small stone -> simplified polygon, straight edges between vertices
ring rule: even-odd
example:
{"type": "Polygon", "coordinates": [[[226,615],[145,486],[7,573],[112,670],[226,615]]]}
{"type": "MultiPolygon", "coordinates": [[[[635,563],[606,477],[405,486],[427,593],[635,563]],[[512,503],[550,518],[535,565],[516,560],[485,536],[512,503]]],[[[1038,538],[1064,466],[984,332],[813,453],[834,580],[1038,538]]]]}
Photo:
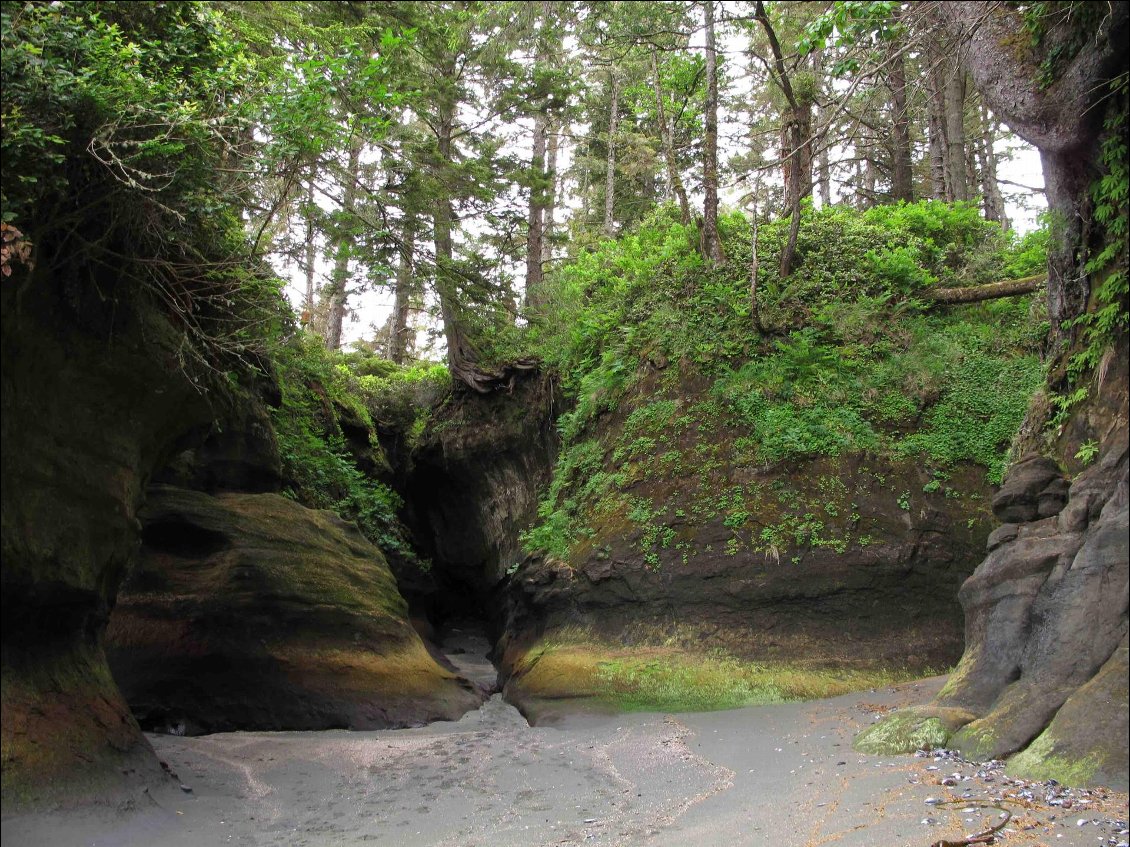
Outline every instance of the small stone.
{"type": "Polygon", "coordinates": [[[192,793],[193,789],[189,786],[181,783],[180,788],[184,793],[192,793]]]}

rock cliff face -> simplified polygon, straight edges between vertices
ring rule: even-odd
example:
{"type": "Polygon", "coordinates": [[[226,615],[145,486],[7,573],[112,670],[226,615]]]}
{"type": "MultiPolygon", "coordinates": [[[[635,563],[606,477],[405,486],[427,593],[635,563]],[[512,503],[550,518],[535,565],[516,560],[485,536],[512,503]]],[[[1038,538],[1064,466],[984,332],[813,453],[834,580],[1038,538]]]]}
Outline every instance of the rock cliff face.
{"type": "MultiPolygon", "coordinates": [[[[541,645],[580,638],[600,652],[602,645],[674,646],[692,651],[721,650],[745,660],[830,669],[922,671],[948,668],[962,653],[962,619],[956,591],[977,563],[990,528],[990,487],[981,467],[955,467],[943,486],[921,464],[862,452],[773,466],[751,464],[733,447],[742,434],[707,419],[695,431],[677,422],[702,399],[691,390],[672,400],[671,424],[655,429],[656,453],[616,466],[621,423],[639,415],[631,406],[600,422],[592,439],[595,467],[561,497],[572,497],[592,479],[616,471],[622,482],[586,520],[589,534],[575,538],[567,561],[539,555],[528,558],[504,586],[504,635],[499,648],[510,696],[518,700],[548,696],[522,675],[541,645]]],[[[634,409],[653,401],[645,394],[634,409]]]]}
{"type": "MultiPolygon", "coordinates": [[[[1076,414],[1102,446],[1097,461],[1068,481],[1054,461],[1033,454],[1014,464],[992,506],[1003,523],[988,539],[988,555],[962,587],[960,597],[966,616],[966,651],[955,673],[935,704],[892,716],[859,736],[859,749],[886,753],[913,749],[917,746],[948,744],[977,759],[1013,756],[1008,769],[1019,776],[1078,784],[1096,782],[1126,787],[1128,735],[1127,644],[1130,567],[1126,363],[1124,346],[1121,361],[1111,370],[1099,400],[1076,414]]],[[[1068,442],[1077,441],[1078,419],[1068,432],[1068,442]]]]}
{"type": "Polygon", "coordinates": [[[179,336],[156,309],[134,295],[122,296],[113,283],[60,279],[38,272],[20,281],[6,279],[2,288],[3,368],[0,391],[2,449],[3,759],[3,802],[7,813],[10,807],[111,796],[159,775],[157,762],[110,675],[103,655],[102,637],[118,586],[135,551],[139,527],[136,516],[150,474],[163,463],[179,437],[213,417],[204,396],[178,363],[179,336]]]}
{"type": "Polygon", "coordinates": [[[166,486],[152,486],[141,517],[144,528],[140,559],[124,585],[107,634],[109,665],[143,728],[192,734],[231,729],[295,730],[335,728],[371,729],[422,724],[436,719],[455,719],[482,702],[482,693],[437,664],[407,620],[407,607],[381,553],[352,525],[327,512],[308,509],[278,494],[218,493],[213,495],[166,486]]]}
{"type": "MultiPolygon", "coordinates": [[[[908,468],[872,462],[865,471],[857,464],[838,477],[856,496],[856,521],[869,523],[874,540],[837,549],[796,544],[773,553],[727,548],[734,534],[721,515],[700,526],[675,526],[677,537],[699,553],[683,562],[674,544],[662,552],[658,565],[648,565],[636,543],[643,529],[613,525],[599,530],[592,548],[575,565],[535,557],[507,587],[508,639],[515,645],[561,627],[585,627],[604,637],[666,640],[680,637],[711,642],[748,658],[943,667],[961,654],[961,615],[955,599],[958,586],[971,570],[987,530],[977,526],[981,508],[976,501],[961,504],[919,495],[917,507],[905,511],[890,490],[864,493],[878,472],[900,491],[913,485],[919,491],[927,481],[908,468]]],[[[791,475],[790,484],[796,497],[838,469],[829,463],[813,463],[791,475]]]]}
{"type": "Polygon", "coordinates": [[[496,617],[490,592],[522,555],[519,534],[534,521],[540,493],[547,487],[556,455],[556,386],[549,378],[536,374],[520,375],[511,390],[482,395],[460,391],[437,410],[413,457],[411,470],[402,489],[409,509],[407,517],[422,556],[432,561],[429,595],[412,598],[437,615],[464,614],[485,618],[496,617]]]}
{"type": "Polygon", "coordinates": [[[270,376],[257,376],[203,426],[196,427],[179,440],[177,453],[155,474],[152,481],[200,491],[278,492],[283,486],[279,449],[268,407],[277,407],[280,401],[278,384],[270,376]]]}

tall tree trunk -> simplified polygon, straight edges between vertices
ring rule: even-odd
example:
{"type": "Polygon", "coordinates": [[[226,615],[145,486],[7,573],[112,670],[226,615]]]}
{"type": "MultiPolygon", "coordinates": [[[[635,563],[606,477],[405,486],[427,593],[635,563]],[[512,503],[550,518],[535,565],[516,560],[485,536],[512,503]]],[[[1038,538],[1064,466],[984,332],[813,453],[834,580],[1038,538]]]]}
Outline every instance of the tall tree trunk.
{"type": "Polygon", "coordinates": [[[765,31],[773,56],[777,82],[788,103],[782,135],[782,157],[785,163],[785,189],[787,213],[790,217],[788,238],[780,257],[780,276],[783,280],[790,275],[794,265],[800,220],[801,200],[811,189],[811,148],[810,144],[811,104],[799,100],[792,86],[779,42],[762,0],[755,0],[754,15],[765,31]]]}
{"type": "MultiPolygon", "coordinates": [[[[792,185],[792,173],[795,168],[798,172],[796,203],[812,194],[813,181],[812,130],[812,105],[806,102],[798,102],[795,107],[791,106],[786,111],[785,124],[781,131],[781,145],[784,162],[784,178],[786,185],[792,185]]],[[[792,208],[793,203],[791,195],[786,202],[787,208],[792,208]]]]}
{"type": "Polygon", "coordinates": [[[557,175],[557,164],[560,140],[559,125],[554,125],[549,128],[546,171],[547,189],[543,231],[541,260],[543,269],[551,263],[553,258],[553,244],[558,184],[557,175]]]}
{"type": "Polygon", "coordinates": [[[978,111],[981,130],[980,136],[975,145],[977,152],[984,211],[986,219],[1000,223],[1003,230],[1009,230],[1011,226],[1006,211],[998,180],[998,167],[997,156],[994,148],[996,132],[995,121],[986,107],[982,104],[978,111]]]}
{"type": "MultiPolygon", "coordinates": [[[[801,214],[801,202],[803,189],[801,168],[795,162],[793,167],[786,172],[786,195],[790,220],[789,230],[786,244],[781,253],[779,271],[780,278],[785,279],[790,276],[794,266],[801,214]]],[[[794,152],[790,159],[796,159],[799,155],[800,141],[797,137],[796,124],[792,123],[793,131],[791,140],[794,152]]]]}
{"type": "MultiPolygon", "coordinates": [[[[330,281],[322,295],[325,308],[324,340],[325,348],[332,351],[340,348],[348,296],[349,262],[351,251],[351,238],[340,237],[335,250],[335,262],[330,281]]],[[[342,213],[347,226],[355,226],[353,217],[356,207],[358,181],[360,177],[360,158],[362,143],[360,136],[356,136],[350,147],[348,163],[344,177],[345,183],[343,190],[342,213]]]]}
{"type": "Polygon", "coordinates": [[[862,198],[863,208],[868,209],[877,205],[877,169],[872,159],[868,157],[864,163],[863,174],[863,184],[861,192],[862,198]]]}
{"type": "Polygon", "coordinates": [[[908,105],[905,63],[902,44],[893,42],[888,74],[888,83],[891,94],[892,118],[892,162],[891,197],[894,202],[904,201],[909,203],[913,201],[912,149],[908,105]]]}
{"type": "Polygon", "coordinates": [[[822,143],[818,154],[817,175],[817,183],[819,190],[819,197],[822,208],[832,205],[831,174],[829,152],[826,144],[822,143]]]}
{"type": "Polygon", "coordinates": [[[314,218],[314,182],[311,176],[307,192],[307,208],[304,252],[305,270],[305,286],[302,321],[304,325],[309,324],[314,315],[315,303],[315,276],[316,252],[314,218]]]}
{"type": "MultiPolygon", "coordinates": [[[[453,231],[455,224],[455,214],[451,198],[445,194],[433,200],[433,239],[435,259],[435,283],[447,347],[447,360],[453,378],[475,388],[477,372],[474,365],[477,358],[464,324],[453,262],[453,231]]],[[[456,103],[444,101],[437,110],[437,149],[442,169],[453,167],[453,138],[456,114],[456,103]]]]}
{"type": "Polygon", "coordinates": [[[615,141],[619,120],[619,91],[615,71],[609,70],[609,82],[611,90],[611,99],[610,118],[607,139],[607,155],[605,189],[604,230],[606,236],[612,239],[615,235],[614,206],[615,194],[615,141]]]}
{"type": "Polygon", "coordinates": [[[544,227],[546,164],[546,148],[547,118],[543,111],[534,117],[533,146],[530,170],[531,179],[527,235],[525,297],[527,305],[534,305],[539,302],[540,294],[539,290],[543,279],[542,262],[544,227]]]}
{"type": "Polygon", "coordinates": [[[944,100],[945,130],[947,141],[947,167],[948,177],[954,201],[967,201],[971,199],[966,157],[966,136],[964,124],[964,112],[966,93],[966,78],[964,70],[959,67],[952,67],[946,77],[943,90],[944,100]]]}
{"type": "Polygon", "coordinates": [[[947,167],[949,156],[945,114],[943,58],[935,55],[930,55],[933,66],[925,76],[928,89],[928,119],[929,153],[932,199],[953,201],[953,194],[947,167]]]}
{"type": "Polygon", "coordinates": [[[707,81],[707,96],[705,109],[704,162],[704,175],[703,252],[708,263],[723,264],[725,260],[718,228],[718,78],[714,22],[714,0],[703,0],[703,10],[705,29],[705,69],[707,81]]]}
{"type": "MultiPolygon", "coordinates": [[[[814,126],[809,154],[812,158],[815,175],[812,189],[817,190],[821,207],[831,206],[831,176],[830,161],[827,140],[830,122],[834,115],[818,104],[814,104],[814,126]]],[[[816,49],[811,55],[811,66],[815,79],[820,80],[826,77],[824,66],[824,52],[816,49]]]]}
{"type": "Polygon", "coordinates": [[[453,378],[474,385],[474,364],[476,356],[463,323],[456,283],[452,268],[453,260],[453,232],[455,216],[451,201],[445,197],[435,201],[433,216],[433,234],[436,263],[436,286],[447,347],[447,359],[453,378]]]}
{"type": "Polygon", "coordinates": [[[657,57],[657,49],[653,46],[651,50],[651,65],[658,120],[666,164],[668,182],[679,204],[682,222],[684,226],[691,222],[691,212],[688,198],[679,171],[674,144],[672,128],[668,124],[657,57]]]}
{"type": "Polygon", "coordinates": [[[416,222],[415,213],[406,213],[402,231],[401,251],[395,279],[395,296],[389,345],[389,358],[398,365],[405,365],[410,344],[410,333],[414,333],[414,328],[410,330],[409,318],[416,289],[415,280],[415,254],[416,222]]]}
{"type": "Polygon", "coordinates": [[[759,231],[758,208],[755,186],[752,204],[750,241],[751,255],[749,270],[749,293],[751,317],[752,323],[755,329],[762,332],[762,324],[760,316],[758,293],[759,255],[758,251],[759,231]]]}

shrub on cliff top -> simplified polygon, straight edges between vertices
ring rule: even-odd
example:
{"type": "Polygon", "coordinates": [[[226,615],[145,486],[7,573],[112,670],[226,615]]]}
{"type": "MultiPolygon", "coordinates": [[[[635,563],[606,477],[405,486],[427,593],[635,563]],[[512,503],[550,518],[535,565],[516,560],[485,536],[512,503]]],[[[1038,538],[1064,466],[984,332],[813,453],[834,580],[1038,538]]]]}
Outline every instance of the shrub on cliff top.
{"type": "MultiPolygon", "coordinates": [[[[893,459],[918,456],[943,475],[957,461],[981,464],[992,481],[1000,478],[1007,446],[1041,377],[1036,352],[1044,327],[1038,304],[1026,297],[957,307],[930,308],[926,293],[931,287],[976,285],[1030,270],[1044,241],[1040,234],[1015,241],[970,206],[929,201],[860,211],[844,208],[804,209],[798,242],[799,265],[787,280],[777,277],[777,257],[787,234],[787,221],[773,221],[760,226],[757,315],[749,296],[749,222],[738,212],[723,219],[728,264],[708,268],[695,249],[695,230],[681,225],[671,209],[661,209],[631,233],[580,256],[556,272],[551,310],[564,319],[536,325],[530,331],[543,356],[558,365],[577,404],[559,422],[564,442],[553,485],[540,508],[541,523],[527,535],[527,544],[563,557],[589,530],[594,510],[628,509],[626,489],[642,480],[725,462],[705,444],[677,438],[676,417],[701,438],[713,428],[726,427],[736,459],[760,465],[875,450],[893,459]],[[686,393],[689,384],[712,401],[691,404],[651,432],[635,432],[644,415],[686,393]],[[625,423],[593,426],[602,413],[616,410],[625,423]],[[646,391],[633,389],[647,373],[652,374],[646,391]]],[[[662,536],[648,520],[643,537],[662,536]]]]}

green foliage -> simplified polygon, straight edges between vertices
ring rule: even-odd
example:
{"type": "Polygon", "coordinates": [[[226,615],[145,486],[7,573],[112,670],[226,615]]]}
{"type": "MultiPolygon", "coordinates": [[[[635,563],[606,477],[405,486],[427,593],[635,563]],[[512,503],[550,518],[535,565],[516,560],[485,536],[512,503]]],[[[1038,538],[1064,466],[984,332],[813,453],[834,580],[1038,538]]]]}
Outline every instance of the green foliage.
{"type": "MultiPolygon", "coordinates": [[[[642,481],[674,480],[696,470],[702,487],[691,510],[695,519],[719,516],[735,533],[731,553],[746,545],[769,552],[797,545],[845,547],[847,535],[826,526],[831,515],[816,504],[785,510],[781,519],[749,536],[753,501],[715,503],[711,474],[730,461],[759,466],[875,451],[894,459],[920,457],[940,472],[961,461],[982,465],[990,479],[999,480],[1007,447],[1043,374],[1034,351],[1047,328],[1036,303],[1027,297],[930,310],[915,296],[934,285],[973,285],[1031,269],[1042,259],[1046,230],[1013,243],[969,205],[929,202],[858,210],[805,208],[798,239],[798,267],[784,284],[776,276],[776,258],[787,235],[786,225],[777,221],[761,225],[758,313],[763,331],[754,328],[748,286],[748,222],[738,213],[721,221],[729,263],[721,268],[706,268],[694,247],[695,231],[679,224],[675,210],[661,207],[637,229],[560,269],[550,281],[561,322],[534,327],[529,337],[542,357],[558,367],[577,404],[560,422],[564,442],[551,488],[539,507],[540,523],[524,540],[564,558],[596,525],[626,519],[639,527],[638,545],[652,567],[658,564],[669,519],[665,510],[629,490],[642,481]],[[686,380],[704,383],[695,404],[683,405],[686,380]],[[719,456],[718,439],[729,439],[733,450],[719,456]],[[651,372],[646,390],[638,384],[651,372]]],[[[849,508],[844,497],[828,499],[834,509],[849,508]]]]}
{"type": "Polygon", "coordinates": [[[389,486],[365,473],[358,464],[357,445],[348,444],[341,425],[343,415],[369,429],[369,444],[361,445],[371,465],[386,463],[373,424],[388,407],[390,395],[399,403],[403,394],[413,394],[423,384],[442,384],[445,378],[431,368],[402,369],[376,365],[375,361],[326,351],[318,338],[303,335],[276,350],[274,357],[278,372],[283,404],[272,412],[289,495],[308,506],[333,510],[345,519],[356,521],[362,532],[388,555],[416,561],[397,514],[403,502],[389,486]]]}
{"type": "Polygon", "coordinates": [[[926,413],[920,430],[905,437],[896,446],[896,453],[925,455],[935,464],[945,467],[961,461],[976,462],[989,468],[989,480],[999,484],[1006,466],[1001,447],[1007,445],[1018,429],[1029,399],[1042,380],[1043,370],[1035,357],[1007,359],[971,350],[951,367],[942,396],[926,413]]]}
{"type": "Polygon", "coordinates": [[[216,13],[198,2],[171,4],[5,3],[2,10],[3,151],[6,171],[3,217],[27,221],[44,203],[93,170],[101,174],[100,183],[136,200],[149,195],[166,214],[164,223],[207,226],[206,214],[228,206],[214,180],[221,150],[219,142],[240,124],[238,110],[217,107],[242,90],[243,80],[254,73],[254,61],[236,44],[216,13]],[[91,156],[83,173],[59,166],[80,156],[78,145],[89,148],[91,156]]]}
{"type": "Polygon", "coordinates": [[[1014,241],[1009,251],[1003,270],[1003,278],[1018,279],[1046,272],[1048,244],[1051,230],[1047,215],[1044,215],[1040,227],[1025,234],[1014,241]]]}
{"type": "Polygon", "coordinates": [[[363,397],[366,409],[375,424],[405,432],[411,448],[423,432],[438,400],[451,390],[452,384],[450,373],[444,364],[422,362],[407,366],[399,366],[387,360],[374,356],[358,356],[346,355],[347,369],[356,380],[356,391],[363,397]]]}
{"type": "Polygon", "coordinates": [[[591,495],[607,481],[603,476],[604,452],[598,441],[588,440],[571,444],[558,460],[549,492],[539,505],[540,523],[521,536],[523,544],[532,549],[540,549],[559,558],[565,558],[574,540],[574,525],[580,514],[581,496],[591,495]],[[577,495],[571,494],[575,488],[577,495]]]}
{"type": "Polygon", "coordinates": [[[1084,466],[1091,464],[1098,455],[1099,447],[1098,442],[1092,439],[1081,444],[1074,457],[1084,466]]]}
{"type": "Polygon", "coordinates": [[[243,171],[239,165],[253,121],[251,89],[257,77],[257,65],[212,6],[202,3],[5,2],[0,9],[0,120],[4,173],[0,217],[20,230],[34,249],[37,263],[74,284],[95,284],[104,299],[143,290],[160,304],[186,336],[179,361],[199,381],[220,382],[214,378],[262,354],[268,337],[281,331],[290,320],[277,277],[250,257],[242,221],[243,171]]]}

